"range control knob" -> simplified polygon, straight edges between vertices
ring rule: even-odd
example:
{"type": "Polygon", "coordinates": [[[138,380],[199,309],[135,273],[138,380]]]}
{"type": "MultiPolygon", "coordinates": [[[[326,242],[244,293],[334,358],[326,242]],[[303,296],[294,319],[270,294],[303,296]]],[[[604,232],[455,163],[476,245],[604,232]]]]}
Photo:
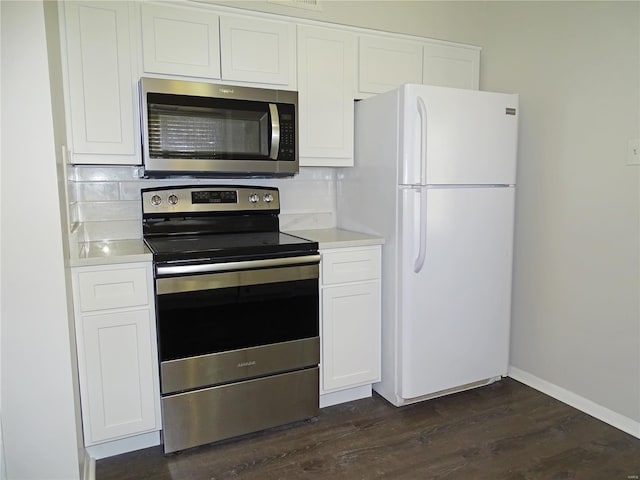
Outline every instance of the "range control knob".
{"type": "Polygon", "coordinates": [[[154,206],[159,206],[162,202],[162,200],[160,196],[158,195],[153,195],[151,199],[151,204],[154,206]]]}
{"type": "Polygon", "coordinates": [[[171,205],[176,205],[178,202],[178,197],[174,194],[173,194],[168,197],[168,203],[171,205]]]}
{"type": "Polygon", "coordinates": [[[259,197],[258,194],[254,193],[253,193],[249,195],[249,202],[252,203],[256,203],[259,201],[259,197]]]}
{"type": "Polygon", "coordinates": [[[265,194],[263,198],[264,202],[269,203],[271,203],[273,201],[273,197],[272,194],[268,193],[266,194],[265,194]]]}

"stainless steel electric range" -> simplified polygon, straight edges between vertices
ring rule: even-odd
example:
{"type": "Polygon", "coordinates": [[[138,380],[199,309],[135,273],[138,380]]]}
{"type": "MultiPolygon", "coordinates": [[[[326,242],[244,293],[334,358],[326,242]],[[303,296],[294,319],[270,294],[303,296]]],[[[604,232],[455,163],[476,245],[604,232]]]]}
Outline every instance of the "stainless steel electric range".
{"type": "Polygon", "coordinates": [[[276,188],[243,186],[178,186],[142,190],[143,234],[145,242],[153,254],[154,263],[164,451],[168,453],[316,416],[318,412],[319,316],[318,280],[320,259],[317,243],[279,231],[280,192],[276,188]]]}

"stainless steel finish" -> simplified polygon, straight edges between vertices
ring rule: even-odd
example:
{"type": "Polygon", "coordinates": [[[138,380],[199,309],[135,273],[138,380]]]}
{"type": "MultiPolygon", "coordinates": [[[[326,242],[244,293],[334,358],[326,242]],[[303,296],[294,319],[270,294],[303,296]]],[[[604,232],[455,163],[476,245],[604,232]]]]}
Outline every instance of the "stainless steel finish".
{"type": "MultiPolygon", "coordinates": [[[[238,177],[293,176],[299,172],[298,140],[296,135],[296,153],[294,161],[255,160],[215,160],[156,158],[150,158],[147,134],[149,126],[147,103],[147,93],[154,93],[221,98],[254,101],[269,103],[290,103],[298,106],[298,93],[294,91],[277,90],[234,86],[220,84],[151,78],[140,78],[140,105],[143,141],[143,161],[146,171],[166,172],[167,174],[185,172],[191,175],[203,174],[209,176],[219,176],[223,177],[231,175],[238,177]]],[[[296,133],[298,121],[296,114],[296,133]]]]}
{"type": "Polygon", "coordinates": [[[166,394],[261,376],[268,374],[284,372],[318,365],[320,358],[320,346],[319,337],[312,337],[303,339],[229,351],[161,362],[161,378],[162,394],[166,394]]]}
{"type": "Polygon", "coordinates": [[[164,451],[168,453],[252,432],[309,418],[317,415],[319,411],[319,378],[318,367],[256,379],[169,396],[162,398],[163,435],[164,451]]]}
{"type": "Polygon", "coordinates": [[[177,187],[169,189],[161,189],[142,192],[142,202],[143,214],[163,214],[232,211],[278,210],[280,206],[278,189],[266,189],[258,187],[210,186],[204,187],[177,187]],[[191,200],[193,191],[237,191],[238,204],[221,203],[217,204],[193,204],[191,200]],[[259,199],[268,195],[272,196],[272,202],[260,201],[253,203],[249,200],[252,194],[257,194],[259,199]],[[170,204],[168,200],[172,196],[176,197],[175,204],[170,204]],[[160,197],[160,202],[153,200],[156,196],[160,197]]]}
{"type": "Polygon", "coordinates": [[[280,126],[278,109],[276,104],[269,104],[269,108],[270,112],[272,133],[271,137],[270,158],[274,160],[278,158],[279,147],[280,137],[280,126]]]}
{"type": "Polygon", "coordinates": [[[157,93],[206,97],[213,97],[242,100],[259,101],[273,103],[279,102],[288,103],[297,103],[297,92],[291,91],[277,90],[234,86],[212,83],[186,81],[151,78],[140,78],[141,92],[145,98],[147,93],[157,93]]]}
{"type": "Polygon", "coordinates": [[[215,272],[230,272],[226,278],[220,275],[200,276],[181,278],[158,278],[156,284],[158,295],[166,293],[176,293],[173,288],[190,288],[182,291],[202,290],[209,288],[222,288],[226,286],[248,285],[262,283],[273,283],[282,281],[318,278],[318,264],[321,258],[319,254],[301,256],[277,258],[258,260],[205,264],[164,266],[156,266],[156,273],[158,277],[168,275],[185,275],[215,272]],[[293,269],[255,270],[250,269],[310,264],[315,263],[315,265],[310,265],[306,268],[300,267],[293,269]],[[279,279],[281,276],[286,279],[279,279]]]}

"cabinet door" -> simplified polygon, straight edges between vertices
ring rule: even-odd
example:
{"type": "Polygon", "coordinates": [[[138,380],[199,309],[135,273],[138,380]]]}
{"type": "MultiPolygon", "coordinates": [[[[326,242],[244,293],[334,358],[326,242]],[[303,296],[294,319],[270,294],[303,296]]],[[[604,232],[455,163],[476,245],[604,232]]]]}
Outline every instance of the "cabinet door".
{"type": "Polygon", "coordinates": [[[423,53],[421,44],[383,37],[361,36],[359,42],[359,91],[365,93],[382,93],[397,87],[405,83],[422,83],[422,69],[423,53]]]}
{"type": "Polygon", "coordinates": [[[353,137],[355,74],[355,36],[350,33],[328,29],[303,26],[298,26],[298,71],[300,151],[300,164],[304,166],[353,166],[353,137]]]}
{"type": "Polygon", "coordinates": [[[174,6],[150,4],[142,4],[141,11],[144,69],[145,72],[202,77],[216,79],[220,78],[219,33],[218,20],[218,15],[205,10],[197,10],[174,6]]]}
{"type": "Polygon", "coordinates": [[[380,281],[357,283],[322,288],[322,387],[324,391],[380,381],[380,370],[381,366],[380,351],[381,312],[380,281]]]}
{"type": "Polygon", "coordinates": [[[80,350],[79,367],[84,431],[86,446],[107,440],[157,429],[154,390],[153,348],[151,343],[156,340],[150,336],[152,319],[149,308],[120,312],[82,316],[80,324],[80,350]]]}
{"type": "Polygon", "coordinates": [[[424,46],[423,75],[423,84],[479,90],[479,72],[480,50],[471,48],[436,44],[427,44],[424,46]]]}
{"type": "Polygon", "coordinates": [[[295,24],[291,23],[277,22],[247,17],[233,16],[220,16],[221,69],[221,73],[224,80],[273,84],[292,89],[296,88],[295,73],[295,24]]]}
{"type": "Polygon", "coordinates": [[[67,70],[67,84],[72,150],[71,163],[139,164],[138,145],[134,140],[136,136],[137,115],[135,98],[136,92],[132,63],[135,57],[130,36],[129,5],[125,2],[64,2],[67,70]]]}

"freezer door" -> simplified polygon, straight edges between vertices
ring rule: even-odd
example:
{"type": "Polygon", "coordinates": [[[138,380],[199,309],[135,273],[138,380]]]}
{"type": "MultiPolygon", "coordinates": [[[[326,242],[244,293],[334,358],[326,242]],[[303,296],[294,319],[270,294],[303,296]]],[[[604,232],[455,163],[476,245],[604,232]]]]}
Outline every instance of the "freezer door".
{"type": "Polygon", "coordinates": [[[400,190],[403,210],[401,232],[401,296],[399,320],[400,397],[409,399],[507,374],[510,313],[514,194],[514,188],[408,188],[400,190]],[[420,224],[425,221],[426,245],[423,265],[417,269],[420,252],[420,224]]]}
{"type": "Polygon", "coordinates": [[[517,144],[518,112],[518,95],[420,85],[404,85],[400,90],[401,116],[402,184],[408,185],[501,184],[515,184],[517,144]]]}

